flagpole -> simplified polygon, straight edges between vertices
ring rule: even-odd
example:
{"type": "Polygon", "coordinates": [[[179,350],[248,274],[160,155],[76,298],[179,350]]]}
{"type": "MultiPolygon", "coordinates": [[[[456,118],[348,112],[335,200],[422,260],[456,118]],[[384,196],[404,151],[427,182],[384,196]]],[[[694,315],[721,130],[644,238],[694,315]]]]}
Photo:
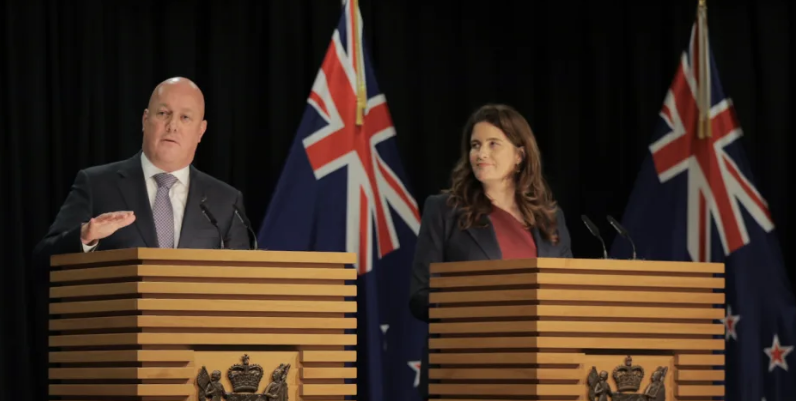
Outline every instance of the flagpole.
{"type": "Polygon", "coordinates": [[[710,117],[711,100],[710,95],[711,89],[709,67],[710,62],[708,44],[707,19],[707,11],[706,0],[699,0],[698,13],[698,38],[699,55],[694,55],[699,61],[699,69],[698,74],[699,78],[698,93],[699,114],[698,137],[703,139],[711,136],[710,117]]]}
{"type": "Polygon", "coordinates": [[[353,41],[356,63],[355,67],[356,73],[357,106],[356,107],[356,125],[362,125],[364,120],[364,111],[367,106],[364,73],[365,75],[361,36],[360,37],[361,28],[359,25],[359,13],[358,0],[352,0],[352,17],[353,41]]]}

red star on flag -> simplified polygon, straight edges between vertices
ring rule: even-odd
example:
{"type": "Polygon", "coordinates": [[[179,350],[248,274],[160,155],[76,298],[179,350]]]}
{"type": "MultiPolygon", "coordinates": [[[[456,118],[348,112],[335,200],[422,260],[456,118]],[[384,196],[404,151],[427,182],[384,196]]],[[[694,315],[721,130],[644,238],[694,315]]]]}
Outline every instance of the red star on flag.
{"type": "Polygon", "coordinates": [[[421,361],[409,361],[408,363],[409,367],[413,369],[415,372],[415,378],[413,386],[416,388],[419,386],[420,380],[421,365],[421,361]]]}
{"type": "Polygon", "coordinates": [[[725,337],[727,341],[731,337],[737,341],[736,326],[741,317],[740,315],[733,315],[731,310],[731,306],[728,304],[726,312],[726,317],[721,320],[725,327],[725,337]]]}
{"type": "Polygon", "coordinates": [[[793,351],[794,346],[781,346],[777,335],[775,333],[772,345],[770,348],[765,348],[764,353],[769,356],[770,360],[769,368],[769,372],[773,371],[777,366],[778,366],[787,371],[788,367],[786,359],[785,359],[787,355],[793,351]]]}

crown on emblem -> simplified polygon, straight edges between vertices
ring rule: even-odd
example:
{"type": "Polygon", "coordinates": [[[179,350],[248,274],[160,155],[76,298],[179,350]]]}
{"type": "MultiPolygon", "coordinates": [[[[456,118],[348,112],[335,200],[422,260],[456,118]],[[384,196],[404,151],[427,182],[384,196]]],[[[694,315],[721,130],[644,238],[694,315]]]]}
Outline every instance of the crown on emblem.
{"type": "Polygon", "coordinates": [[[622,392],[629,391],[637,391],[639,388],[645,374],[643,367],[636,365],[632,365],[632,360],[631,356],[627,356],[625,360],[625,365],[618,365],[613,371],[612,376],[616,383],[618,391],[622,392]]]}
{"type": "Polygon", "coordinates": [[[243,364],[236,364],[231,367],[228,372],[228,377],[233,387],[233,392],[256,392],[264,373],[263,368],[257,364],[249,364],[249,355],[243,355],[242,360],[243,364]]]}

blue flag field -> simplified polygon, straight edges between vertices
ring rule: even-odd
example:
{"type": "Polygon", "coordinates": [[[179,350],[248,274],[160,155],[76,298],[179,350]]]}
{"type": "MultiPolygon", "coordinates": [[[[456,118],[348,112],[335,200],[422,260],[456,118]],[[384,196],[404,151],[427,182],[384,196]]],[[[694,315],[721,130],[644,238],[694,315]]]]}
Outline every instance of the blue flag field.
{"type": "Polygon", "coordinates": [[[363,23],[356,3],[347,2],[312,88],[303,117],[258,236],[260,247],[274,250],[352,252],[357,254],[358,284],[357,363],[358,401],[407,401],[420,400],[417,391],[421,350],[428,328],[411,316],[408,306],[410,270],[420,223],[418,206],[407,184],[395,140],[396,134],[384,95],[380,93],[367,49],[362,39],[363,23]]]}
{"type": "MultiPolygon", "coordinates": [[[[725,263],[726,306],[725,327],[725,399],[729,401],[796,401],[796,305],[783,262],[772,217],[763,195],[757,190],[754,177],[742,147],[742,131],[735,114],[733,103],[723,90],[707,37],[707,22],[699,19],[694,25],[688,47],[681,55],[672,83],[666,96],[641,169],[621,222],[635,240],[639,259],[725,263]]],[[[613,258],[630,258],[630,250],[624,238],[618,238],[611,252],[613,258]]]]}

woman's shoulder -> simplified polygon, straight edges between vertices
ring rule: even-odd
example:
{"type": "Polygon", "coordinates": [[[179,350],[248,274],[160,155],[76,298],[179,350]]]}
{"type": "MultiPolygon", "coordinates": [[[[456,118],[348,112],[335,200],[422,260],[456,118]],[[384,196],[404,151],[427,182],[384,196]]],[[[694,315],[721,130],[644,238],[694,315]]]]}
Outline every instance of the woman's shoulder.
{"type": "Polygon", "coordinates": [[[448,193],[439,193],[428,196],[425,201],[423,209],[424,209],[424,214],[427,213],[433,214],[448,215],[452,213],[454,209],[450,204],[450,200],[452,196],[448,193]]]}

